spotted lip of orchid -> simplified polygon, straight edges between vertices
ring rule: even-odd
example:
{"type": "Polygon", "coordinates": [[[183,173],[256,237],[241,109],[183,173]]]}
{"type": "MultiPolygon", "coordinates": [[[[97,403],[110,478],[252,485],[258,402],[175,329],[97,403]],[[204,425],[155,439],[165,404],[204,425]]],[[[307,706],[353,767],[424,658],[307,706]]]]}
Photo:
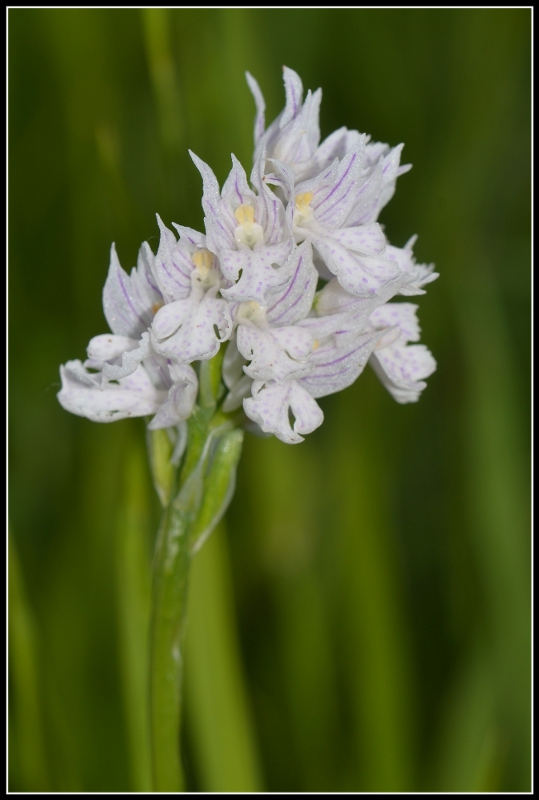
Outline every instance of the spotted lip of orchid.
{"type": "Polygon", "coordinates": [[[222,273],[233,285],[220,291],[227,300],[238,302],[253,300],[265,306],[270,298],[287,284],[291,275],[292,267],[289,260],[293,251],[294,241],[286,219],[283,204],[267,186],[262,171],[263,154],[259,157],[252,171],[251,180],[257,192],[249,187],[244,169],[234,156],[232,169],[220,193],[218,183],[210,167],[191,153],[194,162],[203,177],[203,202],[208,248],[218,256],[222,273]]]}
{"type": "Polygon", "coordinates": [[[222,275],[217,264],[215,255],[207,249],[205,236],[189,229],[178,227],[180,238],[177,242],[174,235],[158,218],[161,231],[161,238],[154,264],[154,270],[157,281],[168,302],[157,311],[151,327],[152,345],[157,353],[178,363],[189,363],[193,361],[210,359],[218,352],[221,342],[228,339],[232,331],[232,322],[227,302],[217,296],[222,284],[222,275]]]}

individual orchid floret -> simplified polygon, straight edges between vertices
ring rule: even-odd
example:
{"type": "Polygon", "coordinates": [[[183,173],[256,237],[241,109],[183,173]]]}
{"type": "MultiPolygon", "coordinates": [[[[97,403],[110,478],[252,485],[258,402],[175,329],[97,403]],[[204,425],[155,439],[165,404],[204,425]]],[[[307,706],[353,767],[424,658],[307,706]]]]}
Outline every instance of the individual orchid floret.
{"type": "Polygon", "coordinates": [[[196,360],[208,360],[216,354],[222,342],[228,339],[232,331],[232,323],[227,302],[217,296],[223,284],[223,278],[215,255],[206,248],[206,236],[188,228],[176,226],[180,234],[179,242],[157,217],[162,236],[154,263],[154,273],[166,303],[156,313],[151,328],[152,344],[155,352],[178,363],[189,363],[196,360]]]}
{"type": "Polygon", "coordinates": [[[285,290],[274,296],[266,308],[253,301],[240,304],[237,310],[237,347],[239,352],[250,364],[244,367],[245,374],[256,380],[273,380],[281,384],[309,373],[312,368],[310,361],[315,339],[311,332],[296,325],[310,313],[318,277],[312,261],[311,243],[307,242],[295,249],[292,264],[294,271],[290,282],[285,290]]]}
{"type": "MultiPolygon", "coordinates": [[[[309,433],[321,424],[323,415],[314,399],[339,391],[354,382],[363,369],[376,345],[383,334],[370,328],[365,331],[375,301],[349,297],[353,307],[341,307],[336,303],[335,312],[324,315],[312,314],[319,304],[323,306],[328,294],[321,300],[319,295],[314,309],[309,310],[313,299],[316,272],[307,269],[310,246],[306,241],[297,250],[305,253],[305,267],[298,269],[296,278],[274,307],[262,311],[263,325],[274,324],[272,328],[261,328],[268,338],[283,330],[290,331],[290,339],[297,343],[310,342],[310,351],[303,357],[303,370],[299,358],[295,368],[280,374],[281,360],[276,354],[276,348],[263,347],[263,343],[253,333],[253,328],[243,324],[238,327],[238,348],[246,358],[252,359],[251,367],[245,366],[243,371],[257,379],[252,384],[252,397],[244,400],[243,406],[248,417],[259,425],[262,431],[272,433],[285,442],[296,443],[302,440],[301,434],[309,433]],[[294,322],[294,326],[278,329],[278,323],[294,322]],[[272,360],[270,365],[262,360],[269,355],[272,360]],[[254,363],[259,372],[251,371],[254,363]],[[245,339],[252,350],[247,349],[245,339]],[[360,312],[358,305],[365,306],[360,312]]],[[[346,294],[337,283],[337,293],[346,294]]]]}
{"type": "Polygon", "coordinates": [[[284,66],[283,72],[286,100],[285,108],[269,127],[265,131],[265,102],[258,83],[250,74],[246,73],[247,82],[255,100],[257,111],[254,130],[255,150],[254,158],[256,162],[264,148],[268,159],[275,159],[288,165],[293,172],[296,181],[304,180],[316,175],[332,163],[335,157],[342,157],[359,138],[359,133],[343,127],[333,133],[320,145],[319,111],[322,95],[321,88],[312,93],[309,89],[304,102],[302,81],[296,72],[284,66]]]}
{"type": "Polygon", "coordinates": [[[78,360],[70,361],[60,368],[62,385],[58,398],[64,409],[98,422],[108,422],[129,417],[156,415],[150,424],[154,429],[178,424],[190,416],[198,388],[198,380],[192,366],[172,366],[153,349],[148,329],[158,308],[162,306],[165,299],[153,270],[153,255],[146,242],[140,249],[137,268],[133,269],[130,276],[121,268],[114,246],[111,251],[111,262],[103,293],[104,313],[113,332],[93,337],[87,348],[88,359],[83,363],[78,360]]]}
{"type": "Polygon", "coordinates": [[[252,300],[262,305],[266,304],[271,296],[286,286],[290,279],[292,266],[288,261],[295,244],[286,220],[283,204],[262,180],[262,155],[255,164],[252,175],[252,180],[257,189],[257,194],[249,187],[244,169],[233,155],[233,167],[220,193],[216,177],[209,166],[191,153],[194,162],[202,176],[204,189],[202,203],[205,215],[208,248],[219,257],[221,271],[232,285],[221,292],[226,299],[241,302],[252,300]]]}
{"type": "Polygon", "coordinates": [[[409,345],[408,342],[417,342],[420,337],[420,329],[416,314],[417,305],[408,303],[387,303],[374,311],[370,318],[371,329],[382,331],[388,329],[386,334],[381,338],[369,361],[382,382],[398,403],[417,402],[421,392],[426,386],[424,380],[436,370],[436,362],[426,346],[417,344],[409,345]]]}
{"type": "MultiPolygon", "coordinates": [[[[295,250],[293,265],[294,271],[288,287],[273,298],[266,308],[253,301],[240,304],[236,310],[237,338],[228,344],[223,364],[223,379],[229,391],[223,405],[223,411],[230,411],[240,406],[243,399],[251,393],[253,379],[274,381],[281,385],[310,372],[312,368],[310,359],[315,343],[314,334],[296,325],[310,313],[318,277],[313,264],[310,243],[305,243],[295,250]]],[[[280,393],[281,399],[288,394],[280,393]]]]}
{"type": "Polygon", "coordinates": [[[369,297],[382,291],[386,285],[391,284],[402,273],[399,265],[385,257],[386,239],[381,227],[377,222],[349,227],[347,222],[358,202],[362,202],[361,195],[363,164],[365,157],[365,137],[362,137],[340,162],[336,160],[332,166],[316,178],[304,182],[295,187],[291,185],[289,171],[281,167],[281,174],[287,178],[291,200],[289,213],[293,215],[292,224],[297,242],[308,238],[328,271],[336,276],[345,290],[356,296],[369,297]]]}
{"type": "Polygon", "coordinates": [[[291,380],[280,384],[273,380],[254,380],[252,386],[252,397],[244,400],[243,405],[246,415],[260,426],[262,431],[273,434],[286,443],[298,443],[304,440],[301,434],[310,433],[323,423],[323,413],[315,399],[340,391],[353,383],[363,370],[374,348],[383,334],[378,331],[370,331],[350,337],[348,330],[343,334],[336,332],[314,342],[313,351],[310,360],[311,368],[308,374],[297,380],[291,380]]]}
{"type": "MultiPolygon", "coordinates": [[[[247,81],[255,100],[257,110],[254,131],[255,150],[254,155],[255,161],[265,147],[267,159],[280,161],[290,168],[295,183],[317,176],[334,162],[335,158],[341,160],[361,138],[360,132],[342,127],[331,134],[320,144],[319,110],[322,95],[320,88],[313,94],[309,91],[303,103],[303,87],[300,77],[291,69],[283,67],[286,101],[285,109],[265,131],[265,102],[258,83],[250,74],[246,73],[247,81]]],[[[368,186],[363,203],[355,211],[361,218],[348,224],[362,224],[376,220],[380,211],[393,196],[397,178],[409,170],[411,165],[400,165],[400,157],[403,145],[391,148],[386,144],[370,141],[370,136],[363,136],[366,146],[365,159],[363,167],[363,180],[368,186]]]]}
{"type": "MultiPolygon", "coordinates": [[[[138,343],[126,338],[122,343],[122,337],[108,334],[93,338],[88,347],[89,358],[83,363],[77,360],[68,362],[60,368],[62,384],[58,399],[62,406],[70,412],[97,422],[109,422],[130,417],[156,415],[148,427],[154,429],[176,425],[190,416],[198,389],[198,380],[192,367],[187,365],[169,365],[156,354],[146,356],[143,363],[129,364],[129,371],[125,365],[125,355],[137,351],[133,349],[122,351],[122,347],[136,347],[138,343]],[[123,363],[117,367],[123,374],[113,379],[103,374],[107,367],[113,370],[116,362],[123,358],[123,363]]],[[[149,344],[148,334],[144,333],[143,340],[149,344]]]]}

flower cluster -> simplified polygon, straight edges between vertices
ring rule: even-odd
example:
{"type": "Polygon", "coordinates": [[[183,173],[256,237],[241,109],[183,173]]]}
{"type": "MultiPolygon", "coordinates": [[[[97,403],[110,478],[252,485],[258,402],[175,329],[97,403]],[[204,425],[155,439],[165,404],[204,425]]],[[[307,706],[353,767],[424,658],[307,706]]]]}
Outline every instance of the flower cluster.
{"type": "Polygon", "coordinates": [[[160,241],[156,255],[145,242],[140,249],[137,265],[129,275],[121,268],[114,246],[103,296],[104,314],[112,332],[91,339],[86,362],[70,361],[61,367],[62,388],[57,397],[64,408],[95,421],[106,422],[131,416],[154,415],[148,427],[155,429],[179,426],[191,415],[198,393],[197,363],[213,358],[226,341],[221,377],[227,392],[221,407],[226,414],[242,407],[252,424],[288,443],[297,443],[321,424],[324,418],[316,399],[343,389],[355,381],[368,361],[398,403],[416,402],[436,364],[429,350],[420,343],[415,304],[389,301],[394,297],[424,294],[423,287],[437,277],[432,265],[416,264],[412,252],[414,236],[403,249],[389,245],[377,217],[394,193],[397,178],[411,167],[399,165],[402,145],[391,148],[353,130],[340,128],[320,143],[319,114],[321,90],[303,96],[302,81],[294,71],[284,68],[286,106],[269,127],[265,127],[265,102],[256,80],[246,74],[256,104],[254,164],[249,181],[244,169],[233,155],[231,171],[221,190],[211,167],[191,153],[202,178],[205,234],[174,224],[178,237],[158,218],[160,241]]]}

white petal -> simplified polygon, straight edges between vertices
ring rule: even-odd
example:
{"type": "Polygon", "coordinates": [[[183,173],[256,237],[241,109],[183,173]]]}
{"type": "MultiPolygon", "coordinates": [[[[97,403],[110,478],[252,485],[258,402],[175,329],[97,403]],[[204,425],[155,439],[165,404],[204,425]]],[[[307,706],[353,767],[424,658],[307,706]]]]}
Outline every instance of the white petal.
{"type": "Polygon", "coordinates": [[[241,354],[251,363],[244,368],[245,373],[252,378],[259,380],[274,380],[280,383],[301,377],[309,373],[312,368],[308,360],[311,353],[314,339],[311,333],[298,327],[287,327],[262,330],[254,326],[240,325],[237,332],[237,347],[241,354]]]}
{"type": "Polygon", "coordinates": [[[97,422],[109,422],[129,417],[135,417],[153,414],[157,411],[166,396],[165,392],[155,388],[143,367],[139,365],[133,374],[120,380],[118,384],[106,384],[101,388],[95,385],[90,385],[81,379],[82,365],[78,362],[70,362],[60,368],[62,388],[57,396],[61,405],[70,412],[97,422]]]}
{"type": "Polygon", "coordinates": [[[156,301],[156,297],[161,298],[151,288],[144,275],[141,279],[135,268],[129,277],[121,267],[113,244],[111,250],[111,257],[109,270],[103,292],[103,308],[106,319],[113,333],[131,338],[138,339],[142,333],[150,326],[153,315],[153,306],[156,301]]]}
{"type": "Polygon", "coordinates": [[[338,392],[352,384],[362,372],[372,352],[381,336],[381,332],[358,333],[354,338],[332,336],[322,343],[312,356],[313,368],[312,372],[300,381],[301,385],[307,389],[312,396],[317,398],[338,392]]]}
{"type": "Polygon", "coordinates": [[[225,248],[233,248],[235,244],[234,233],[237,223],[231,212],[222,201],[219,192],[219,185],[215,176],[210,167],[189,150],[191,157],[203,179],[203,193],[202,204],[206,216],[205,221],[208,236],[209,244],[214,244],[218,249],[225,248]]]}
{"type": "Polygon", "coordinates": [[[105,362],[122,356],[124,352],[136,349],[139,345],[138,340],[127,337],[111,334],[103,334],[92,338],[89,343],[87,349],[88,358],[93,361],[98,362],[105,362]]]}
{"type": "Polygon", "coordinates": [[[156,313],[152,326],[152,340],[155,345],[171,336],[185,321],[188,317],[191,310],[196,301],[192,300],[188,298],[172,302],[164,306],[156,313]]]}
{"type": "Polygon", "coordinates": [[[237,348],[236,339],[229,340],[223,360],[222,371],[223,380],[227,388],[230,389],[236,384],[238,380],[244,376],[243,367],[246,363],[246,361],[237,348]]]}
{"type": "Polygon", "coordinates": [[[366,169],[361,178],[353,189],[353,202],[350,207],[350,212],[346,219],[342,220],[342,225],[348,227],[353,227],[371,223],[377,220],[380,210],[380,200],[384,187],[383,164],[381,162],[372,168],[366,169]]]}
{"type": "Polygon", "coordinates": [[[228,413],[234,411],[242,405],[242,401],[251,394],[252,379],[244,373],[240,379],[232,386],[223,403],[222,407],[223,413],[228,413]]]}
{"type": "Polygon", "coordinates": [[[174,426],[185,420],[190,416],[198,391],[198,379],[192,367],[184,364],[171,366],[170,371],[175,384],[170,388],[167,398],[148,427],[152,430],[174,426]]]}
{"type": "Polygon", "coordinates": [[[219,351],[220,343],[229,337],[232,331],[232,322],[226,302],[212,297],[209,292],[198,302],[192,300],[178,301],[161,309],[156,316],[152,332],[153,346],[156,352],[168,358],[174,359],[182,363],[189,363],[195,360],[206,360],[211,358],[219,351]]]}
{"type": "Polygon", "coordinates": [[[298,183],[318,175],[329,166],[337,157],[340,161],[350,149],[358,142],[360,135],[358,131],[352,130],[342,127],[331,134],[325,139],[315,151],[311,159],[307,162],[295,165],[296,179],[298,183]]]}
{"type": "Polygon", "coordinates": [[[270,190],[265,177],[266,150],[264,145],[255,161],[251,175],[251,181],[259,196],[254,198],[256,220],[263,228],[265,245],[271,245],[276,244],[291,236],[291,229],[287,223],[283,204],[276,194],[270,190]]]}
{"type": "Polygon", "coordinates": [[[280,128],[282,129],[296,117],[301,110],[303,94],[303,87],[301,79],[295,71],[285,66],[283,69],[283,78],[285,87],[286,101],[285,108],[280,120],[280,128]]]}
{"type": "Polygon", "coordinates": [[[253,397],[245,399],[243,404],[246,415],[259,425],[264,432],[273,434],[286,443],[298,443],[304,439],[300,434],[306,434],[311,432],[321,425],[323,421],[323,413],[315,401],[306,390],[295,381],[289,382],[281,386],[274,382],[254,381],[252,389],[253,397]],[[290,426],[289,411],[295,416],[293,427],[290,426]]]}
{"type": "Polygon", "coordinates": [[[403,249],[390,246],[386,248],[385,256],[390,259],[396,261],[406,277],[406,281],[400,289],[400,295],[410,296],[424,294],[423,286],[435,280],[439,275],[434,272],[434,265],[417,264],[413,256],[412,248],[418,236],[413,236],[403,249]]]}
{"type": "Polygon", "coordinates": [[[332,232],[332,237],[344,247],[355,252],[368,255],[379,255],[383,254],[386,248],[386,238],[378,222],[367,225],[344,228],[332,232]]]}
{"type": "Polygon", "coordinates": [[[177,242],[173,233],[163,223],[158,214],[157,219],[161,235],[158,249],[154,262],[154,271],[162,293],[167,303],[187,297],[191,290],[191,274],[194,266],[191,259],[193,248],[181,242],[177,242]]]}
{"type": "Polygon", "coordinates": [[[254,133],[254,140],[255,146],[257,145],[264,132],[265,124],[265,102],[259,86],[256,80],[251,76],[249,72],[245,72],[246,76],[247,82],[255,101],[257,112],[255,120],[254,133]]]}
{"type": "Polygon", "coordinates": [[[126,350],[122,355],[121,360],[121,365],[105,363],[102,370],[102,374],[106,380],[118,380],[126,377],[135,371],[140,363],[151,355],[150,336],[148,332],[143,333],[140,341],[135,349],[126,350]]]}
{"type": "Polygon", "coordinates": [[[233,153],[231,156],[233,166],[222,188],[221,195],[222,202],[226,203],[230,210],[230,213],[239,206],[254,201],[255,197],[254,193],[248,185],[247,178],[244,168],[233,153]]]}
{"type": "Polygon", "coordinates": [[[227,299],[241,302],[253,300],[262,305],[266,305],[273,294],[287,285],[291,277],[292,264],[286,261],[294,245],[291,239],[277,245],[257,247],[253,250],[246,248],[239,250],[228,250],[222,253],[220,261],[223,274],[231,280],[237,281],[231,288],[221,290],[221,294],[227,299]]]}
{"type": "Polygon", "coordinates": [[[318,279],[318,275],[314,266],[312,256],[312,248],[310,242],[306,241],[299,246],[294,248],[290,258],[289,268],[292,272],[292,277],[285,289],[276,293],[271,297],[267,310],[267,319],[273,326],[292,325],[307,316],[311,309],[318,279]]]}
{"type": "Polygon", "coordinates": [[[329,270],[338,278],[339,282],[344,289],[352,294],[362,297],[369,297],[383,291],[385,287],[400,277],[401,272],[397,264],[382,257],[364,256],[347,249],[329,235],[324,237],[312,237],[313,243],[329,270]]]}
{"type": "Polygon", "coordinates": [[[401,331],[401,336],[400,343],[403,345],[410,341],[419,341],[421,331],[416,313],[418,306],[414,304],[404,303],[387,303],[377,308],[370,316],[370,321],[374,327],[379,329],[398,326],[401,331]]]}
{"type": "Polygon", "coordinates": [[[341,227],[349,214],[354,204],[357,192],[357,188],[362,182],[363,163],[366,137],[362,136],[339,163],[330,186],[322,186],[318,189],[314,189],[314,196],[311,204],[315,218],[321,224],[327,228],[337,228],[341,227]]]}
{"type": "Polygon", "coordinates": [[[392,346],[373,353],[371,363],[379,378],[397,402],[402,403],[416,402],[419,398],[421,391],[427,386],[423,379],[434,372],[436,368],[436,363],[430,351],[423,345],[410,345],[404,347],[392,346]]]}

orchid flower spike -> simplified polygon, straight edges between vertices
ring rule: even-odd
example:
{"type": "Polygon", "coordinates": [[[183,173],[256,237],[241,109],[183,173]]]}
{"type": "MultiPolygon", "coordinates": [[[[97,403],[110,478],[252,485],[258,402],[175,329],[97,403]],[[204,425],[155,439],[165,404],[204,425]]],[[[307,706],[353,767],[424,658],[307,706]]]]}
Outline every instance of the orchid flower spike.
{"type": "Polygon", "coordinates": [[[174,224],[178,237],[157,217],[161,237],[156,255],[145,242],[130,276],[121,267],[113,245],[103,296],[104,313],[111,332],[92,338],[85,361],[69,361],[61,368],[62,388],[57,397],[64,408],[94,421],[106,422],[131,416],[151,416],[150,429],[177,428],[185,424],[200,402],[199,393],[201,363],[215,359],[221,376],[214,403],[236,423],[296,444],[322,424],[324,415],[316,400],[350,386],[369,363],[398,403],[416,402],[437,364],[420,339],[416,305],[396,299],[425,293],[425,287],[438,277],[433,265],[417,264],[413,256],[414,236],[401,249],[390,244],[378,217],[395,192],[397,178],[411,167],[399,165],[403,144],[394,147],[371,141],[369,135],[342,127],[320,142],[321,89],[305,93],[298,73],[284,67],[285,108],[266,129],[264,97],[256,80],[247,72],[247,81],[256,105],[253,166],[250,176],[232,154],[232,168],[221,189],[211,167],[191,152],[193,161],[201,176],[205,233],[174,224]]]}

